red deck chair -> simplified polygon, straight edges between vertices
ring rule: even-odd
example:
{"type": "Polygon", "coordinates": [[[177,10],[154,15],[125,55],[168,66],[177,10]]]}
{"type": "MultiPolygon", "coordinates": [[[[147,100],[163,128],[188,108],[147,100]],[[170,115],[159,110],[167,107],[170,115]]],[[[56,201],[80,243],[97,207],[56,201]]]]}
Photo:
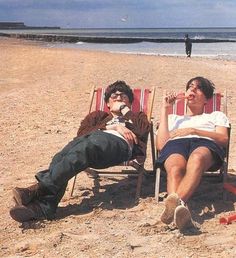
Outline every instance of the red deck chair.
{"type": "MultiPolygon", "coordinates": [[[[227,116],[227,92],[225,91],[223,95],[220,93],[214,93],[213,97],[212,98],[208,100],[207,104],[205,105],[204,112],[206,113],[210,113],[214,111],[221,111],[225,113],[227,116]]],[[[206,172],[203,174],[210,175],[216,175],[221,177],[223,183],[226,182],[227,178],[228,165],[229,151],[229,142],[228,144],[225,149],[226,149],[226,156],[223,164],[219,170],[219,173],[206,172]]],[[[182,99],[177,101],[176,102],[173,106],[169,108],[168,112],[171,114],[184,115],[186,112],[186,99],[182,99]]],[[[161,174],[164,172],[159,168],[157,168],[156,176],[155,193],[155,197],[157,201],[158,202],[159,202],[160,180],[161,174]]],[[[225,201],[226,197],[226,191],[223,191],[223,198],[225,201]]],[[[229,137],[230,135],[230,127],[228,131],[229,137]]]]}
{"type": "MultiPolygon", "coordinates": [[[[135,199],[137,201],[140,197],[143,174],[148,171],[145,171],[144,164],[146,157],[138,157],[134,160],[130,160],[119,165],[124,168],[117,172],[112,171],[102,170],[97,170],[90,168],[86,169],[85,171],[90,174],[95,178],[103,176],[113,177],[126,176],[134,176],[138,177],[137,184],[135,199]]],[[[152,111],[155,92],[155,88],[149,89],[141,89],[135,88],[133,90],[134,96],[134,100],[131,107],[132,111],[137,112],[142,111],[146,113],[151,126],[151,130],[149,139],[151,146],[152,167],[152,171],[154,171],[155,161],[155,151],[153,130],[152,119],[152,111]]],[[[90,97],[90,101],[89,112],[96,110],[108,111],[104,98],[105,88],[99,88],[95,89],[95,86],[91,92],[90,97]]],[[[71,181],[68,188],[69,196],[72,198],[76,180],[76,175],[71,181]]]]}

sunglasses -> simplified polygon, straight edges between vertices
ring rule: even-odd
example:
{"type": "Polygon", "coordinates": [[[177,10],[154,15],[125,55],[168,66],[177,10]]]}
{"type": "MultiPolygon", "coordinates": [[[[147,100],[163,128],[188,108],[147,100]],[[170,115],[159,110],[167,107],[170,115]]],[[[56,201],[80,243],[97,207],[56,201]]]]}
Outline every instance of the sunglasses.
{"type": "Polygon", "coordinates": [[[112,99],[117,99],[118,97],[119,95],[121,99],[125,99],[129,97],[124,93],[112,93],[110,97],[112,99]]]}

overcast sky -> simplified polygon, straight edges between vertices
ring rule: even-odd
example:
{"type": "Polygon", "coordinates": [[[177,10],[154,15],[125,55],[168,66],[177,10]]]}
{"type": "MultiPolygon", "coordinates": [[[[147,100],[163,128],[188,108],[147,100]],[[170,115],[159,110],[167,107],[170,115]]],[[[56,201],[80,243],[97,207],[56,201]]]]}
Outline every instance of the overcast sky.
{"type": "Polygon", "coordinates": [[[0,21],[21,21],[30,26],[59,26],[65,28],[136,28],[183,27],[236,27],[236,0],[224,0],[220,1],[214,0],[0,0],[0,21]]]}

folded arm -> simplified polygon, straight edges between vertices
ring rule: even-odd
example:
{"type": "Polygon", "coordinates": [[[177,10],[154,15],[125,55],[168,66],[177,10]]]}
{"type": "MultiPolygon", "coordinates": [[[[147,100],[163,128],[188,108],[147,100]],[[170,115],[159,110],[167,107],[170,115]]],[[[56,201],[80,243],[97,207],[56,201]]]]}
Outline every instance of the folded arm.
{"type": "Polygon", "coordinates": [[[198,129],[192,128],[187,128],[177,129],[170,132],[170,138],[172,138],[190,135],[198,135],[198,136],[211,138],[213,140],[219,145],[223,147],[226,146],[229,140],[228,133],[228,128],[221,126],[216,126],[215,132],[212,132],[198,129]]]}
{"type": "Polygon", "coordinates": [[[108,130],[108,129],[117,131],[122,135],[130,142],[135,143],[133,144],[138,144],[139,140],[145,142],[148,136],[150,129],[150,124],[148,121],[147,117],[144,112],[135,113],[126,108],[126,111],[124,108],[124,117],[126,120],[125,126],[117,124],[111,125],[107,125],[107,122],[112,119],[112,115],[102,111],[97,111],[93,112],[86,116],[84,120],[82,120],[80,127],[77,133],[77,137],[78,137],[98,129],[103,130],[108,130]]]}
{"type": "Polygon", "coordinates": [[[138,142],[137,136],[130,130],[123,125],[119,124],[115,124],[111,125],[107,125],[106,128],[108,130],[114,130],[116,131],[126,139],[130,144],[135,144],[133,143],[137,144],[138,142]]]}

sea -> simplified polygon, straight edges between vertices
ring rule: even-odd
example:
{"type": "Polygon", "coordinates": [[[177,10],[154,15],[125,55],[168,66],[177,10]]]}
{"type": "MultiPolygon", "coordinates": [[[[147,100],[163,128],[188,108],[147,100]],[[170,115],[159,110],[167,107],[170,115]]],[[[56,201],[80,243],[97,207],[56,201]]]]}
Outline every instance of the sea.
{"type": "Polygon", "coordinates": [[[24,30],[0,30],[0,33],[16,35],[23,35],[28,38],[26,35],[41,35],[40,40],[45,40],[50,36],[54,37],[53,41],[47,43],[47,47],[64,48],[72,48],[103,51],[115,53],[137,54],[146,55],[171,56],[186,56],[185,52],[184,39],[186,33],[192,41],[192,57],[199,57],[228,60],[236,60],[236,27],[218,28],[212,27],[210,28],[121,28],[102,28],[94,29],[90,28],[84,29],[40,29],[34,30],[30,29],[24,30]]]}

